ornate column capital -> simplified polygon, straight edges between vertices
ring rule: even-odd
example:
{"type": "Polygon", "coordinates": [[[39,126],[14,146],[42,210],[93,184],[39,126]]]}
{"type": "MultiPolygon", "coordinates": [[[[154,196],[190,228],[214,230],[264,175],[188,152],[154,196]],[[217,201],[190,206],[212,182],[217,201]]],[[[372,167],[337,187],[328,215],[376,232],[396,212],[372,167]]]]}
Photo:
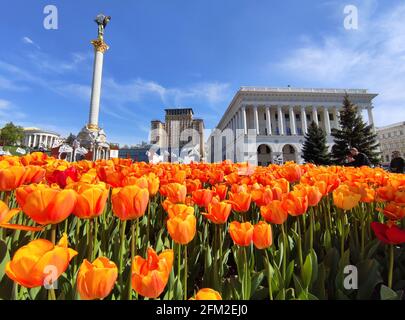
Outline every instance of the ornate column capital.
{"type": "Polygon", "coordinates": [[[103,53],[105,53],[109,48],[109,46],[103,41],[105,40],[98,38],[100,39],[92,40],[91,42],[93,45],[96,51],[103,53]]]}

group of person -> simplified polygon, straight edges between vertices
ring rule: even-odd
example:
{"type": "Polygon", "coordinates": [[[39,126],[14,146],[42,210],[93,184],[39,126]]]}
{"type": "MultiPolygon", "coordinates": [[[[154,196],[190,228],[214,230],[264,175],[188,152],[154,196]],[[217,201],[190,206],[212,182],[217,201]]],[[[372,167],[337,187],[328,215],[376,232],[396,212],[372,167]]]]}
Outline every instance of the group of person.
{"type": "MultiPolygon", "coordinates": [[[[359,167],[366,166],[372,166],[372,164],[368,157],[365,153],[359,152],[357,148],[351,148],[347,156],[346,157],[345,166],[359,167]]],[[[392,155],[392,159],[389,168],[390,172],[397,173],[404,173],[405,165],[405,160],[401,156],[400,152],[394,151],[392,155]]]]}

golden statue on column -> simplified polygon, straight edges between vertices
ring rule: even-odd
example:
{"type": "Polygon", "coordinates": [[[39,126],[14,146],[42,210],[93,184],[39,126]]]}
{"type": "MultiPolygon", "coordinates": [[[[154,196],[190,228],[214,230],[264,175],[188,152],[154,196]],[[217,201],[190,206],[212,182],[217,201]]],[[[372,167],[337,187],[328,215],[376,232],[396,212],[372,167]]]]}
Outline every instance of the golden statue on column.
{"type": "Polygon", "coordinates": [[[90,41],[94,47],[94,52],[95,56],[94,61],[90,107],[88,124],[84,127],[78,135],[78,142],[80,147],[85,148],[89,151],[86,155],[87,160],[108,159],[109,157],[109,145],[106,139],[106,135],[103,129],[99,127],[99,114],[101,91],[101,87],[103,63],[104,54],[110,47],[104,42],[104,34],[106,26],[111,19],[111,17],[103,14],[98,14],[95,20],[98,26],[98,35],[97,39],[90,41]]]}

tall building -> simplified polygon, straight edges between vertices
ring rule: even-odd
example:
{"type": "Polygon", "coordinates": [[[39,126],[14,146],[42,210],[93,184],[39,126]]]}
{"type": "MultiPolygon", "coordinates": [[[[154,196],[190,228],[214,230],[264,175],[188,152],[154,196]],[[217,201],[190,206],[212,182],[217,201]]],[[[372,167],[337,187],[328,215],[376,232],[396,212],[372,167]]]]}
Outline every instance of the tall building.
{"type": "Polygon", "coordinates": [[[242,87],[236,94],[216,127],[209,137],[207,144],[207,153],[208,161],[215,162],[230,160],[237,162],[247,161],[265,166],[271,163],[279,163],[289,161],[302,162],[301,153],[305,135],[309,124],[313,121],[326,131],[328,143],[331,147],[333,141],[331,130],[339,127],[339,115],[346,92],[351,101],[358,106],[358,112],[362,114],[366,109],[368,116],[368,122],[373,125],[372,102],[377,95],[362,89],[332,89],[274,88],[242,87]]]}
{"type": "Polygon", "coordinates": [[[194,114],[192,108],[174,108],[172,109],[165,109],[165,123],[158,120],[151,121],[151,128],[150,139],[152,146],[153,144],[152,150],[159,153],[164,156],[164,161],[179,162],[194,160],[192,161],[204,161],[204,137],[203,133],[204,129],[204,123],[202,119],[193,118],[194,114]]]}
{"type": "Polygon", "coordinates": [[[382,153],[383,162],[388,163],[392,160],[392,152],[399,151],[403,158],[405,155],[405,122],[401,122],[393,124],[387,126],[376,128],[380,144],[380,148],[382,153]]]}

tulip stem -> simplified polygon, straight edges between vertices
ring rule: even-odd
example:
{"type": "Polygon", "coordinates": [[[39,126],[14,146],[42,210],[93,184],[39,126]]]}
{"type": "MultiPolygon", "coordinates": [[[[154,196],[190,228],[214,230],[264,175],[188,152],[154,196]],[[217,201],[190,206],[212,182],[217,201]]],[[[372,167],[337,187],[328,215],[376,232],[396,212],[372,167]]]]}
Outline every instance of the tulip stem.
{"type": "Polygon", "coordinates": [[[122,220],[124,221],[121,221],[120,240],[121,248],[120,246],[119,258],[120,278],[121,292],[123,292],[123,273],[124,269],[123,256],[125,248],[125,234],[126,220],[122,220]]]}
{"type": "Polygon", "coordinates": [[[151,201],[149,201],[148,206],[148,208],[146,216],[146,248],[145,252],[147,252],[147,251],[149,244],[150,231],[149,230],[150,225],[149,224],[149,220],[151,209],[151,201]]]}
{"type": "Polygon", "coordinates": [[[12,300],[18,300],[18,283],[14,281],[13,283],[11,297],[12,295],[12,300]]]}
{"type": "MultiPolygon", "coordinates": [[[[138,237],[139,227],[139,218],[136,218],[136,223],[133,219],[131,222],[131,266],[130,277],[128,293],[128,299],[132,301],[132,283],[131,279],[132,275],[132,266],[134,259],[137,254],[137,248],[136,246],[138,237]]],[[[136,298],[137,300],[137,293],[135,293],[136,298]]]]}
{"type": "Polygon", "coordinates": [[[93,250],[93,219],[88,219],[88,236],[87,238],[88,242],[87,246],[88,250],[87,255],[87,260],[88,258],[89,262],[92,262],[93,250]]]}
{"type": "MultiPolygon", "coordinates": [[[[285,232],[284,223],[282,223],[281,226],[282,233],[283,239],[283,250],[282,269],[282,276],[284,282],[286,278],[286,272],[287,254],[287,246],[288,242],[287,236],[285,232]]],[[[286,285],[288,284],[283,284],[286,285]]]]}
{"type": "Polygon", "coordinates": [[[299,261],[300,269],[302,269],[303,265],[302,244],[301,235],[301,229],[299,219],[296,220],[297,224],[297,232],[299,236],[297,242],[298,242],[297,245],[298,257],[299,261]]]}
{"type": "Polygon", "coordinates": [[[364,220],[362,216],[361,227],[361,252],[360,250],[361,255],[361,259],[364,259],[364,255],[365,241],[365,229],[364,220]]]}
{"type": "MultiPolygon", "coordinates": [[[[218,228],[219,238],[219,257],[220,273],[220,277],[222,280],[223,272],[223,254],[222,241],[223,243],[222,236],[222,225],[218,225],[217,228],[218,228]]],[[[221,280],[219,284],[218,284],[220,289],[222,290],[221,284],[222,284],[221,280]]]]}
{"type": "Polygon", "coordinates": [[[271,300],[273,300],[272,287],[272,283],[271,285],[272,279],[272,278],[270,266],[270,261],[268,256],[267,249],[264,249],[265,253],[267,268],[268,275],[267,276],[268,280],[269,298],[271,300]]]}
{"type": "MultiPolygon", "coordinates": [[[[180,283],[181,279],[181,246],[182,245],[178,244],[178,260],[177,258],[178,265],[177,269],[178,273],[178,280],[180,283]]],[[[180,299],[181,299],[181,296],[175,298],[180,299]]]]}
{"type": "Polygon", "coordinates": [[[96,251],[98,251],[97,248],[97,240],[98,222],[98,217],[96,217],[94,218],[93,231],[93,245],[92,262],[96,257],[96,251]]]}
{"type": "Polygon", "coordinates": [[[341,216],[340,214],[341,222],[341,242],[340,246],[341,252],[341,259],[344,255],[345,243],[345,220],[344,222],[345,211],[342,211],[341,216]]]}
{"type": "Polygon", "coordinates": [[[56,242],[56,229],[57,225],[56,224],[52,224],[51,227],[51,241],[55,246],[56,242]]]}
{"type": "Polygon", "coordinates": [[[184,275],[184,300],[187,300],[187,279],[188,275],[187,256],[187,247],[185,244],[184,251],[185,266],[184,275]]]}
{"type": "Polygon", "coordinates": [[[388,286],[391,290],[392,288],[393,273],[394,263],[394,245],[391,244],[389,247],[389,261],[388,278],[388,286]]]}
{"type": "Polygon", "coordinates": [[[310,220],[309,237],[309,250],[310,252],[313,248],[314,236],[314,214],[313,207],[311,207],[310,211],[309,209],[310,220]]]}

